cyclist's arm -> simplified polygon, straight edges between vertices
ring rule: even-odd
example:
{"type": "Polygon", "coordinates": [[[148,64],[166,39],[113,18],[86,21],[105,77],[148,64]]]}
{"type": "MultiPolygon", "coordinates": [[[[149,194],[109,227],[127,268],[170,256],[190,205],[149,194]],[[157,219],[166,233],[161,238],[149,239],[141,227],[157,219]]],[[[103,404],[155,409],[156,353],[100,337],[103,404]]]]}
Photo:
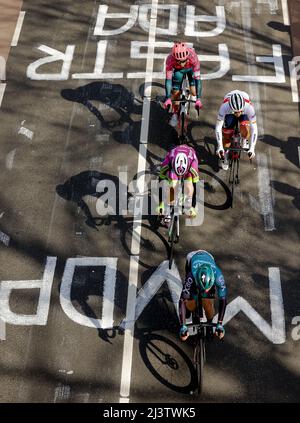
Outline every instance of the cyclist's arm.
{"type": "Polygon", "coordinates": [[[257,144],[258,129],[256,121],[250,121],[250,125],[251,135],[249,145],[249,150],[253,151],[255,150],[256,142],[257,144]]]}
{"type": "Polygon", "coordinates": [[[179,317],[180,325],[184,325],[186,321],[186,309],[185,300],[189,299],[191,295],[191,292],[193,284],[193,279],[192,275],[190,271],[190,266],[187,260],[186,262],[186,275],[185,280],[181,294],[181,296],[179,302],[179,317]]]}
{"type": "Polygon", "coordinates": [[[218,323],[220,323],[222,324],[224,318],[227,302],[226,297],[222,298],[219,298],[218,316],[218,323]]]}
{"type": "Polygon", "coordinates": [[[194,184],[198,183],[200,178],[199,179],[198,166],[198,162],[193,162],[191,165],[189,170],[192,175],[192,183],[194,184]]]}
{"type": "Polygon", "coordinates": [[[195,82],[196,94],[197,99],[200,99],[202,95],[202,81],[203,80],[199,79],[194,78],[195,82]]]}
{"type": "Polygon", "coordinates": [[[251,132],[249,144],[249,150],[253,151],[254,152],[257,140],[258,133],[258,129],[256,121],[256,115],[255,110],[252,104],[251,103],[246,106],[245,113],[248,115],[250,123],[250,130],[251,132]]]}
{"type": "Polygon", "coordinates": [[[170,54],[167,58],[166,63],[166,75],[165,84],[166,98],[171,98],[172,86],[173,67],[173,63],[172,65],[173,60],[171,55],[170,54]]]}
{"type": "Polygon", "coordinates": [[[218,295],[219,300],[218,317],[218,323],[222,323],[223,321],[224,316],[226,308],[227,302],[226,297],[227,299],[227,289],[224,277],[220,269],[217,266],[217,277],[216,284],[218,295]]]}
{"type": "Polygon", "coordinates": [[[222,120],[218,117],[215,128],[215,132],[216,136],[217,144],[218,149],[222,149],[223,147],[222,134],[222,130],[224,122],[224,119],[222,120]]]}
{"type": "Polygon", "coordinates": [[[194,49],[191,49],[191,60],[193,64],[193,76],[195,84],[196,91],[196,95],[197,99],[200,99],[202,95],[202,83],[200,71],[200,62],[196,53],[194,49]]]}

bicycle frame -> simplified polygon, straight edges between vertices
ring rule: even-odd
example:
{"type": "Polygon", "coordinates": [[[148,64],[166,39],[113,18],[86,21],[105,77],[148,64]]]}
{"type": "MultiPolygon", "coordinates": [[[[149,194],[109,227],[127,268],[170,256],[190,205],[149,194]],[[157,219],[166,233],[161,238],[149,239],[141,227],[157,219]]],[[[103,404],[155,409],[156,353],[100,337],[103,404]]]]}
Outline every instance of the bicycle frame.
{"type": "Polygon", "coordinates": [[[229,152],[229,170],[230,168],[229,177],[229,183],[231,186],[231,207],[233,207],[234,187],[240,183],[239,172],[239,167],[242,148],[241,145],[241,137],[239,127],[239,123],[238,121],[234,129],[234,133],[230,148],[226,150],[229,152]]]}
{"type": "Polygon", "coordinates": [[[197,302],[197,306],[196,310],[192,315],[192,319],[193,323],[187,325],[190,335],[191,336],[196,335],[193,357],[193,362],[197,377],[197,390],[198,394],[201,394],[203,385],[203,374],[204,364],[206,360],[205,342],[206,336],[206,327],[214,327],[218,326],[214,323],[203,322],[203,310],[202,305],[199,304],[199,296],[197,302]]]}
{"type": "Polygon", "coordinates": [[[179,137],[179,143],[182,144],[186,142],[187,136],[186,134],[187,130],[188,121],[188,117],[190,110],[190,103],[195,101],[190,99],[190,90],[189,81],[187,75],[184,75],[180,90],[180,97],[176,100],[172,100],[172,104],[180,103],[177,114],[178,114],[178,125],[177,129],[179,137]]]}
{"type": "Polygon", "coordinates": [[[180,203],[180,197],[181,199],[183,192],[184,194],[184,181],[182,178],[180,181],[180,189],[176,196],[175,202],[171,207],[171,211],[170,215],[171,217],[170,224],[168,232],[168,239],[170,246],[168,260],[169,258],[169,269],[173,268],[172,267],[174,250],[174,244],[179,242],[179,234],[180,236],[179,227],[179,218],[180,214],[179,212],[179,208],[183,206],[180,203]]]}

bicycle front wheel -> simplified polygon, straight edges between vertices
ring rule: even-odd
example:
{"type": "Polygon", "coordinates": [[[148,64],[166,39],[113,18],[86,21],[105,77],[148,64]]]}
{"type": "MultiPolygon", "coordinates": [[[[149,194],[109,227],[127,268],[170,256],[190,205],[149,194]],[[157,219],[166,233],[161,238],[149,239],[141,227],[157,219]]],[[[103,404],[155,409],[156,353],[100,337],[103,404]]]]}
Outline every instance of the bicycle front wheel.
{"type": "Polygon", "coordinates": [[[197,377],[197,392],[199,396],[202,392],[203,384],[203,371],[204,367],[205,351],[204,340],[201,338],[199,338],[197,345],[195,349],[195,365],[197,377]]]}

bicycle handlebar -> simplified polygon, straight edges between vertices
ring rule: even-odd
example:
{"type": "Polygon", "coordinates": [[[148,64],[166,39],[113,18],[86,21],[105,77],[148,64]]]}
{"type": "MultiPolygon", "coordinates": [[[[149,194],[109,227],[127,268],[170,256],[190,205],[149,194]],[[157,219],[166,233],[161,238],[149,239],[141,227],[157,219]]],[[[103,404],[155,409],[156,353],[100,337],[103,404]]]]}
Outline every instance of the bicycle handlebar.
{"type": "Polygon", "coordinates": [[[206,322],[201,322],[197,324],[186,324],[187,328],[194,328],[196,329],[202,327],[216,327],[217,325],[216,323],[206,322]]]}

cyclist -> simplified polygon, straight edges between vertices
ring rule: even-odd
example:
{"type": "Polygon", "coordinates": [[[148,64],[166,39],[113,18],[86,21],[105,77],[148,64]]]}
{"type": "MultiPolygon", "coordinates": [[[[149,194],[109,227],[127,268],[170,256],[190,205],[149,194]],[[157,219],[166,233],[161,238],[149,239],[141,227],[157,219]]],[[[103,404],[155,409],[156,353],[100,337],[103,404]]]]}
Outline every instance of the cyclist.
{"type": "Polygon", "coordinates": [[[224,154],[224,147],[229,149],[234,133],[234,129],[238,120],[240,123],[240,131],[242,139],[242,148],[248,151],[249,160],[255,158],[255,147],[256,145],[258,132],[256,120],[256,113],[247,93],[239,90],[235,90],[226,94],[219,110],[215,130],[217,142],[217,154],[222,160],[222,168],[227,171],[228,167],[228,153],[224,154]]]}
{"type": "MultiPolygon", "coordinates": [[[[185,272],[186,272],[185,280],[179,303],[180,331],[180,338],[184,342],[189,336],[186,324],[186,315],[196,310],[197,296],[199,299],[199,306],[203,307],[208,322],[212,322],[214,315],[214,305],[215,291],[217,290],[219,302],[218,317],[218,321],[215,333],[221,340],[225,334],[225,330],[222,324],[226,308],[227,300],[226,301],[227,290],[223,274],[220,269],[216,264],[213,256],[206,251],[201,250],[191,252],[187,255],[185,272]]],[[[207,327],[207,339],[211,340],[213,336],[213,327],[207,327]]]]}
{"type": "Polygon", "coordinates": [[[162,191],[159,189],[160,199],[160,203],[157,210],[160,214],[164,214],[164,223],[167,224],[170,222],[170,217],[169,213],[170,205],[174,203],[174,191],[178,180],[184,179],[184,190],[186,194],[186,198],[184,200],[185,214],[193,218],[197,216],[197,213],[195,207],[196,203],[195,188],[197,182],[199,182],[198,165],[198,160],[194,149],[184,144],[183,145],[177,146],[168,152],[165,159],[162,164],[159,176],[159,181],[163,180],[167,180],[170,186],[168,200],[168,208],[165,215],[165,209],[164,203],[162,200],[162,191]]]}
{"type": "MultiPolygon", "coordinates": [[[[197,55],[194,49],[187,46],[187,44],[183,42],[175,42],[171,52],[166,59],[166,77],[165,81],[166,99],[164,103],[164,109],[172,109],[172,100],[178,100],[180,96],[180,89],[185,73],[188,77],[192,98],[195,102],[195,107],[197,111],[203,107],[200,99],[202,94],[202,82],[200,78],[200,63],[197,55]]],[[[173,107],[173,114],[169,123],[171,126],[176,127],[178,122],[178,118],[177,114],[179,107],[179,103],[175,103],[173,107]]]]}

